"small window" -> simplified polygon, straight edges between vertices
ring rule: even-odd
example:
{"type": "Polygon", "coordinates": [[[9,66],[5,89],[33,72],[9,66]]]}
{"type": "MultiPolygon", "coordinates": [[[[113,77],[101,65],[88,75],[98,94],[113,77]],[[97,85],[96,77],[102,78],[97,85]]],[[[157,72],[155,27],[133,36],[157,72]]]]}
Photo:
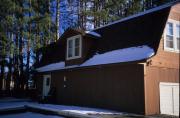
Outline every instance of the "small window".
{"type": "Polygon", "coordinates": [[[166,25],[165,33],[164,46],[165,50],[179,52],[179,48],[180,32],[180,25],[178,21],[170,20],[169,20],[166,25]]]}
{"type": "Polygon", "coordinates": [[[80,40],[81,39],[77,38],[75,40],[75,56],[79,56],[80,52],[80,40]]]}
{"type": "Polygon", "coordinates": [[[73,40],[69,40],[68,43],[68,57],[72,57],[73,55],[73,40]]]}
{"type": "Polygon", "coordinates": [[[171,48],[175,47],[173,45],[173,24],[168,22],[167,24],[166,33],[166,47],[171,48]]]}
{"type": "Polygon", "coordinates": [[[81,57],[81,36],[79,35],[75,36],[74,36],[67,39],[67,60],[79,58],[81,57]]]}

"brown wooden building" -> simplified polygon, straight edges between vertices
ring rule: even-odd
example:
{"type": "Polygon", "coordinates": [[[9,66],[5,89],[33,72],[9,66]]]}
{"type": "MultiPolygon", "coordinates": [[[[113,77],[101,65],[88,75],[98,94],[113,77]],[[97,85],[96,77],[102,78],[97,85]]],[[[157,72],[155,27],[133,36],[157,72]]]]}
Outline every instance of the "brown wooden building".
{"type": "Polygon", "coordinates": [[[179,115],[179,57],[180,23],[180,3],[177,2],[168,4],[131,16],[107,25],[93,30],[94,31],[87,32],[75,29],[68,29],[60,38],[56,43],[51,44],[45,48],[42,58],[39,63],[35,65],[37,72],[37,87],[44,98],[52,88],[56,88],[56,100],[58,104],[72,105],[94,107],[112,109],[122,111],[149,115],[163,113],[161,114],[179,115]]]}

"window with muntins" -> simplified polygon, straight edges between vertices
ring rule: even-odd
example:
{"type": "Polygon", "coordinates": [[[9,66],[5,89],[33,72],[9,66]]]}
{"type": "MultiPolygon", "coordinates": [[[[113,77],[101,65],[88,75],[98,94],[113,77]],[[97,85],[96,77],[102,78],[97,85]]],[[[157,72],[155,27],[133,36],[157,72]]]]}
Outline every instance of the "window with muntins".
{"type": "Polygon", "coordinates": [[[67,54],[66,58],[67,60],[79,58],[81,57],[81,47],[82,43],[81,39],[81,35],[78,35],[71,37],[67,39],[67,52],[66,56],[67,54]]]}
{"type": "Polygon", "coordinates": [[[179,52],[179,48],[180,32],[180,25],[178,21],[173,20],[169,20],[166,25],[165,31],[164,42],[164,48],[166,51],[170,51],[179,52]]]}

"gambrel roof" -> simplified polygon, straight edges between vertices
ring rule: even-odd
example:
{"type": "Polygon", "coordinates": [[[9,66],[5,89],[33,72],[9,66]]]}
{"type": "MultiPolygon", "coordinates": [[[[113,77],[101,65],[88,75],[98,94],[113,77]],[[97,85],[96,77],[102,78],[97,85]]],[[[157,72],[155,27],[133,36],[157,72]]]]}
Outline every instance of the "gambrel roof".
{"type": "MultiPolygon", "coordinates": [[[[85,63],[97,55],[97,54],[102,55],[106,53],[130,48],[143,47],[145,46],[153,50],[155,55],[158,48],[167,20],[172,6],[178,3],[179,2],[173,2],[175,3],[171,3],[160,6],[150,10],[128,17],[114,22],[104,26],[93,30],[89,32],[86,32],[81,30],[71,29],[67,29],[63,35],[61,36],[59,41],[46,47],[44,55],[41,61],[36,67],[41,67],[50,64],[61,63],[65,62],[65,54],[66,48],[65,50],[66,41],[65,39],[76,34],[80,34],[84,36],[85,37],[90,37],[94,40],[93,48],[88,52],[88,56],[84,62],[85,63]]],[[[152,55],[151,56],[147,56],[143,58],[144,59],[150,58],[152,55]]],[[[142,58],[139,58],[139,60],[142,60],[142,58]]],[[[122,62],[124,61],[120,61],[118,62],[122,62]]],[[[131,55],[133,54],[132,52],[131,55]]]]}

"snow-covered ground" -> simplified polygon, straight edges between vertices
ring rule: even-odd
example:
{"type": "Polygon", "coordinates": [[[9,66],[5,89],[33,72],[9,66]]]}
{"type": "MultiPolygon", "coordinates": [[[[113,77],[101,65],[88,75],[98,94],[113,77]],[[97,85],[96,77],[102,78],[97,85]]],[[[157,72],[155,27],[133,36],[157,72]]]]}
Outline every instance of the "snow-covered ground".
{"type": "Polygon", "coordinates": [[[30,102],[0,102],[0,110],[11,108],[16,108],[23,107],[29,103],[30,102]]]}
{"type": "Polygon", "coordinates": [[[11,114],[5,115],[1,115],[0,118],[65,118],[63,117],[51,115],[47,115],[36,113],[28,112],[23,113],[11,114]]]}
{"type": "Polygon", "coordinates": [[[43,109],[53,111],[60,111],[69,112],[81,114],[88,114],[86,115],[90,114],[88,115],[92,114],[90,115],[97,114],[122,114],[124,113],[114,111],[112,110],[99,109],[95,108],[80,107],[74,106],[70,106],[60,105],[44,104],[29,104],[28,106],[30,107],[43,109]]]}
{"type": "Polygon", "coordinates": [[[29,99],[20,99],[9,97],[4,98],[6,99],[0,99],[0,103],[11,102],[23,102],[32,101],[29,99]]]}
{"type": "Polygon", "coordinates": [[[8,97],[6,98],[0,99],[0,110],[11,108],[15,108],[24,107],[26,104],[31,103],[29,99],[19,99],[8,97]]]}
{"type": "Polygon", "coordinates": [[[58,112],[73,113],[81,114],[85,115],[102,114],[125,114],[125,113],[113,111],[113,110],[100,109],[96,108],[89,108],[85,107],[71,106],[60,105],[46,104],[41,104],[33,102],[19,101],[19,99],[16,103],[16,101],[10,102],[5,102],[5,100],[0,100],[0,110],[2,110],[10,108],[14,108],[23,107],[25,106],[38,109],[42,109],[52,111],[58,112]]]}

